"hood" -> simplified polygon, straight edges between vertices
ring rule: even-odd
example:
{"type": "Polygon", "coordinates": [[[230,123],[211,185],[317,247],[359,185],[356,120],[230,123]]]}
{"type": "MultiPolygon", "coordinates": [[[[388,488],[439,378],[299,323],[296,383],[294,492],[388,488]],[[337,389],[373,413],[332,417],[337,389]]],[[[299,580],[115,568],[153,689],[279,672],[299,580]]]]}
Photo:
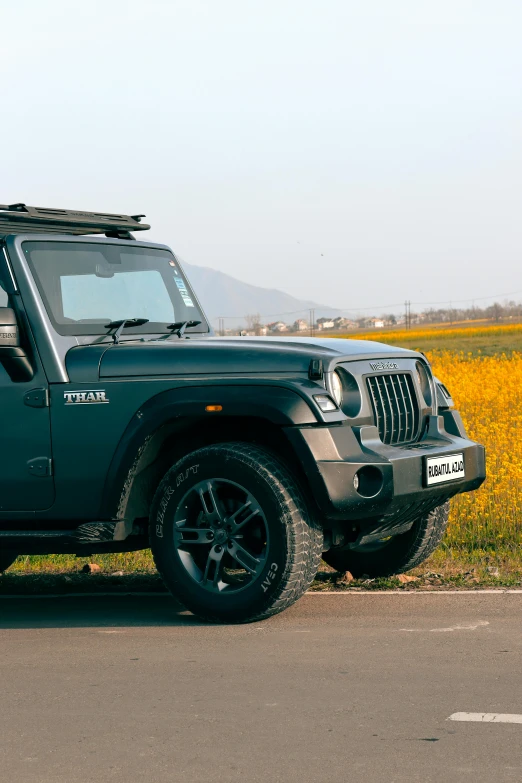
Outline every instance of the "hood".
{"type": "Polygon", "coordinates": [[[208,375],[220,376],[234,374],[307,374],[311,359],[321,359],[326,372],[341,361],[414,356],[419,355],[410,350],[388,346],[377,342],[335,338],[210,337],[203,339],[153,341],[143,342],[130,340],[114,345],[105,343],[88,346],[78,346],[67,352],[66,365],[69,378],[74,382],[81,382],[122,377],[208,375]]]}

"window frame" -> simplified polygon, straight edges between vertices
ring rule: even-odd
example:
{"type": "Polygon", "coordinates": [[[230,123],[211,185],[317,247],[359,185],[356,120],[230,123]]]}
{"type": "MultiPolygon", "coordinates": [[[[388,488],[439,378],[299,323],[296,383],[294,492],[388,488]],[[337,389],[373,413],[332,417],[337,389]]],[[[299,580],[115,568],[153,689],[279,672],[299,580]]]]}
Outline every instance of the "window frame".
{"type": "MultiPolygon", "coordinates": [[[[171,262],[182,280],[189,295],[194,304],[194,312],[175,320],[201,320],[201,325],[187,328],[187,334],[209,334],[211,330],[207,318],[176,257],[169,249],[138,245],[127,245],[96,241],[70,242],[50,238],[45,240],[24,239],[22,243],[22,251],[41,298],[49,319],[55,331],[62,336],[100,336],[107,335],[107,330],[103,324],[94,322],[80,323],[64,323],[59,321],[48,297],[37,266],[31,257],[31,250],[25,246],[30,245],[54,245],[63,252],[63,246],[70,246],[74,250],[90,249],[103,253],[102,247],[111,248],[111,253],[118,247],[121,253],[140,254],[146,256],[158,256],[171,262]]],[[[144,325],[130,329],[127,335],[169,333],[167,321],[150,321],[144,325]]],[[[159,268],[149,267],[161,275],[172,304],[174,314],[177,309],[176,303],[180,296],[179,289],[174,280],[175,275],[169,276],[159,268]]],[[[60,303],[60,308],[64,319],[61,285],[59,285],[57,293],[60,303]]],[[[57,274],[52,279],[59,281],[62,275],[57,274]]],[[[130,313],[125,316],[131,318],[136,317],[135,313],[130,313]]],[[[93,274],[91,269],[84,274],[93,274]]],[[[146,267],[142,271],[148,271],[146,267]]]]}

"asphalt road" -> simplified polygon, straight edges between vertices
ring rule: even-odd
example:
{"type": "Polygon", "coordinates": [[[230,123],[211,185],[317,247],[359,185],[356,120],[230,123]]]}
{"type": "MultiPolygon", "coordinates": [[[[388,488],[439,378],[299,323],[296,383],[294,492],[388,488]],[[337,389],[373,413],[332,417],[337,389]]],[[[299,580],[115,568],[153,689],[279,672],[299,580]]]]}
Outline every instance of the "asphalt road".
{"type": "Polygon", "coordinates": [[[0,779],[17,783],[125,782],[262,783],[430,783],[522,781],[522,724],[448,721],[453,712],[522,713],[522,594],[307,595],[294,608],[266,622],[244,626],[212,626],[200,624],[165,596],[134,597],[0,598],[0,779]]]}

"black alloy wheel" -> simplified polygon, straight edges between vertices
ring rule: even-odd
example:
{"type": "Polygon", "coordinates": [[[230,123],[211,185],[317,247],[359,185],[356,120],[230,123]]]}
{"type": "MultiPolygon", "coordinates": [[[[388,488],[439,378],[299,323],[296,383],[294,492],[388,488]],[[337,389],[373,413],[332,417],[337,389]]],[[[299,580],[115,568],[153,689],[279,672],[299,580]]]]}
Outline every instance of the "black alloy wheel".
{"type": "Polygon", "coordinates": [[[263,511],[254,496],[244,487],[237,483],[221,479],[207,479],[196,484],[188,490],[178,507],[175,515],[173,533],[180,560],[187,572],[203,589],[219,593],[223,591],[233,592],[244,589],[260,576],[266,564],[269,536],[268,526],[263,511]]]}

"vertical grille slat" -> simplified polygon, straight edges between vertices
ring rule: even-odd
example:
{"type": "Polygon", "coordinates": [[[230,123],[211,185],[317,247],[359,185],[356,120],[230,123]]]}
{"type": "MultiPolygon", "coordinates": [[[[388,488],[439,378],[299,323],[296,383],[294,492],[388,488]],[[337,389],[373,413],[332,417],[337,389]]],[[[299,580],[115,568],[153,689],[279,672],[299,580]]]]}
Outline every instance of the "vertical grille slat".
{"type": "Polygon", "coordinates": [[[405,439],[408,443],[411,439],[411,433],[413,429],[413,417],[410,405],[411,396],[409,392],[409,387],[405,377],[400,377],[399,381],[404,400],[404,402],[406,413],[406,430],[405,439]]]}
{"type": "Polygon", "coordinates": [[[391,420],[392,424],[391,431],[391,439],[393,443],[399,440],[399,434],[398,430],[399,426],[399,411],[394,406],[395,400],[393,394],[393,381],[391,376],[384,376],[385,386],[391,413],[391,420]]]}
{"type": "Polygon", "coordinates": [[[386,407],[385,400],[383,395],[380,381],[384,382],[384,378],[377,378],[377,386],[379,394],[380,407],[382,414],[383,426],[384,438],[387,439],[389,431],[388,412],[386,407]]]}
{"type": "Polygon", "coordinates": [[[403,442],[406,433],[405,420],[404,410],[399,402],[399,398],[397,394],[397,390],[396,385],[392,381],[391,385],[393,392],[395,400],[395,404],[397,413],[398,442],[403,442]]]}
{"type": "Polygon", "coordinates": [[[404,373],[390,374],[385,375],[368,377],[367,381],[376,424],[382,441],[388,445],[395,445],[411,443],[417,439],[419,434],[420,413],[411,375],[404,373]]]}

